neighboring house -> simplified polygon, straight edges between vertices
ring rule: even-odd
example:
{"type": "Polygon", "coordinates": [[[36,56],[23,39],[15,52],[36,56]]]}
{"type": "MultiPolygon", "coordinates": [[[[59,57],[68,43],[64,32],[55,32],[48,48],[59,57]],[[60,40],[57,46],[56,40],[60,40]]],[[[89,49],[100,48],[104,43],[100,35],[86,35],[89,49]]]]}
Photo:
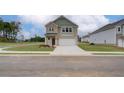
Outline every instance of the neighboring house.
{"type": "Polygon", "coordinates": [[[91,33],[90,34],[90,39],[89,37],[90,43],[103,44],[114,44],[115,46],[116,42],[116,30],[115,25],[111,24],[107,24],[109,25],[106,25],[95,31],[91,33]]]}
{"type": "Polygon", "coordinates": [[[89,42],[89,39],[90,35],[88,35],[90,34],[86,35],[81,38],[81,42],[89,42]]]}
{"type": "Polygon", "coordinates": [[[55,20],[46,24],[46,31],[45,44],[50,46],[54,46],[55,44],[55,46],[62,45],[76,45],[78,41],[77,40],[77,33],[78,25],[77,25],[65,17],[63,16],[61,16],[59,17],[55,20]]]}
{"type": "Polygon", "coordinates": [[[121,20],[113,23],[108,24],[93,32],[89,34],[89,41],[90,43],[103,44],[112,44],[116,45],[120,47],[124,47],[124,19],[121,20]]]}

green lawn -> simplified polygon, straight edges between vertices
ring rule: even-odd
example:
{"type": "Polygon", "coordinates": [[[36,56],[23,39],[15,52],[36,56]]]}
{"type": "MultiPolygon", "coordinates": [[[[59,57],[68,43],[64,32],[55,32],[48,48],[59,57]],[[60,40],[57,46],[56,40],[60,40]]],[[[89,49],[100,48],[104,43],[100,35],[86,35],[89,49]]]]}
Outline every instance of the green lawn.
{"type": "Polygon", "coordinates": [[[110,52],[114,51],[112,52],[116,51],[120,52],[124,52],[124,48],[119,48],[112,45],[101,45],[99,44],[91,45],[88,43],[80,43],[78,46],[83,49],[87,51],[109,51],[107,52],[111,51],[110,52]]]}
{"type": "Polygon", "coordinates": [[[95,55],[124,55],[124,53],[92,53],[95,55]]]}
{"type": "Polygon", "coordinates": [[[0,42],[0,47],[5,47],[18,46],[26,45],[33,44],[44,44],[44,42],[24,42],[12,43],[4,42],[0,42]]]}
{"type": "Polygon", "coordinates": [[[53,51],[54,49],[55,48],[45,47],[39,47],[39,45],[28,45],[26,46],[20,46],[6,49],[4,50],[15,51],[53,51]]]}

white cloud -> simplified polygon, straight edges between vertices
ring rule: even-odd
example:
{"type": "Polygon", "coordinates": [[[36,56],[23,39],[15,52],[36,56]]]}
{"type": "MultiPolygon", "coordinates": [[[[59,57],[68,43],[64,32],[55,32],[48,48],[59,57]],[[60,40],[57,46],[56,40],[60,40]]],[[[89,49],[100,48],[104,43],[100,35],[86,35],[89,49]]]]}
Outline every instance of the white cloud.
{"type": "Polygon", "coordinates": [[[19,17],[21,22],[30,23],[35,24],[33,25],[37,24],[44,25],[50,21],[54,20],[59,16],[55,16],[41,15],[22,15],[20,16],[19,17]]]}
{"type": "MultiPolygon", "coordinates": [[[[78,25],[79,25],[78,35],[79,34],[81,36],[93,31],[94,31],[100,27],[109,23],[109,18],[108,20],[105,16],[101,15],[65,15],[65,17],[66,17],[78,25]]],[[[40,25],[41,25],[42,28],[44,28],[44,25],[50,21],[52,21],[56,19],[59,15],[54,15],[56,16],[52,15],[43,15],[45,16],[41,15],[22,15],[24,16],[19,16],[19,17],[21,21],[21,22],[28,23],[32,23],[34,26],[34,28],[31,29],[35,29],[35,27],[35,26],[40,25]]]]}
{"type": "Polygon", "coordinates": [[[90,32],[94,31],[100,27],[109,23],[109,21],[105,16],[99,15],[92,15],[94,16],[88,15],[82,15],[84,16],[80,15],[76,15],[78,16],[67,16],[68,18],[74,22],[79,25],[79,31],[78,32],[80,35],[89,33],[90,32]]]}
{"type": "Polygon", "coordinates": [[[26,31],[22,30],[24,31],[20,31],[17,35],[17,39],[20,40],[24,40],[32,38],[31,37],[31,36],[30,32],[26,31]]]}

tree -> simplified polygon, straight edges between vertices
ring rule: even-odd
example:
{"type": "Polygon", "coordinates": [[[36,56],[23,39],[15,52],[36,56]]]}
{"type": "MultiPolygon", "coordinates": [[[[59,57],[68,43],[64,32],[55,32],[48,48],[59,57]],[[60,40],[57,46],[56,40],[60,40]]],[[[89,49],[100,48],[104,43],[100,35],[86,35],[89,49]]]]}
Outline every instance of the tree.
{"type": "Polygon", "coordinates": [[[8,40],[16,40],[17,33],[19,32],[21,28],[20,27],[21,23],[16,21],[8,22],[4,22],[0,17],[0,38],[6,38],[8,40]]]}
{"type": "Polygon", "coordinates": [[[2,36],[4,27],[4,23],[1,17],[0,20],[0,38],[2,36]]]}
{"type": "Polygon", "coordinates": [[[3,31],[3,36],[8,39],[9,39],[9,34],[11,33],[11,29],[10,24],[9,22],[4,22],[4,31],[3,29],[4,33],[3,31]]]}
{"type": "Polygon", "coordinates": [[[19,22],[11,22],[12,34],[13,39],[15,39],[17,35],[17,34],[20,30],[21,28],[20,27],[21,23],[19,22]]]}
{"type": "Polygon", "coordinates": [[[46,39],[39,36],[35,35],[35,37],[33,37],[28,41],[35,42],[44,42],[45,40],[46,39]]]}

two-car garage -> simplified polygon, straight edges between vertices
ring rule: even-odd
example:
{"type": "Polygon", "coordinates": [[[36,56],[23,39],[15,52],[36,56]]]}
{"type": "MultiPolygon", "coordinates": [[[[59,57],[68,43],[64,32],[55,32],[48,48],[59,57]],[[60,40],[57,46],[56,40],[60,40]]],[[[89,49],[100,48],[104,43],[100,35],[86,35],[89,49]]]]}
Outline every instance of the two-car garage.
{"type": "Polygon", "coordinates": [[[76,40],[72,38],[68,39],[59,39],[59,45],[62,46],[71,46],[76,45],[76,40]]]}

